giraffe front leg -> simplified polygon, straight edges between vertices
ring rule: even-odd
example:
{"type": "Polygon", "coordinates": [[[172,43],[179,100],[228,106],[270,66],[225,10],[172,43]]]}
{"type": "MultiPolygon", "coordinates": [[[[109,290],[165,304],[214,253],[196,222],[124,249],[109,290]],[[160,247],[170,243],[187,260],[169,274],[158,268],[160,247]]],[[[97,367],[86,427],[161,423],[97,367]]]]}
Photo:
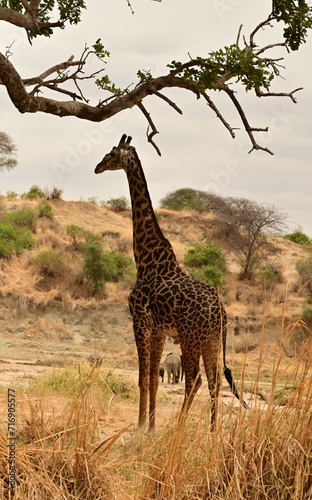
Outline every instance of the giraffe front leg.
{"type": "Polygon", "coordinates": [[[134,333],[137,348],[139,368],[139,377],[138,382],[140,394],[138,426],[141,428],[145,426],[147,417],[147,407],[149,390],[150,368],[150,342],[151,330],[149,317],[145,315],[146,316],[140,316],[138,320],[134,315],[133,321],[134,333]]]}
{"type": "Polygon", "coordinates": [[[162,354],[164,347],[166,336],[153,330],[151,338],[150,347],[150,374],[149,393],[150,397],[149,414],[149,431],[153,432],[155,429],[155,422],[156,400],[157,393],[159,381],[159,368],[162,354]]]}

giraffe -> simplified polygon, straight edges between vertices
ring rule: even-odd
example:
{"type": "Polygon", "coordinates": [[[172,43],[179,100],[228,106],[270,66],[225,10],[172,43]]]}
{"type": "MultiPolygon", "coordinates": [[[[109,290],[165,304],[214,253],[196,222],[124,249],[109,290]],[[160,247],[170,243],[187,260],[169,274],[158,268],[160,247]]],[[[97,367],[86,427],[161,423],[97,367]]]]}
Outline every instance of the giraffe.
{"type": "Polygon", "coordinates": [[[187,275],[180,267],[170,243],[161,230],[154,212],[141,162],[134,147],[130,145],[131,137],[124,134],[121,138],[119,144],[110,151],[95,168],[96,175],[108,170],[125,170],[128,179],[132,209],[133,233],[133,250],[137,271],[136,283],[129,296],[129,306],[133,321],[134,335],[137,349],[139,366],[139,428],[146,426],[148,401],[149,396],[149,431],[153,431],[155,427],[156,396],[159,382],[159,368],[166,337],[178,337],[183,357],[185,374],[185,394],[182,410],[188,410],[202,382],[199,365],[202,356],[211,400],[211,427],[214,428],[215,424],[221,379],[219,368],[219,355],[223,345],[223,372],[235,396],[240,398],[232,378],[231,370],[227,367],[225,358],[227,323],[226,311],[215,289],[187,275]]]}

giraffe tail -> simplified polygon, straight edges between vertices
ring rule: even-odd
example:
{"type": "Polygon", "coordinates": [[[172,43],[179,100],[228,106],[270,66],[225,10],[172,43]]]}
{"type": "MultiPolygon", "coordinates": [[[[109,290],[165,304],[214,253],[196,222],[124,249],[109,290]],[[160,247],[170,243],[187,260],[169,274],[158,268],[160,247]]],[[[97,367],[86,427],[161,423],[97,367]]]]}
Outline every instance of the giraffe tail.
{"type": "MultiPolygon", "coordinates": [[[[236,387],[235,383],[233,379],[231,370],[228,367],[224,366],[223,372],[228,383],[229,383],[232,392],[238,400],[241,400],[236,387]]],[[[247,409],[249,408],[246,402],[243,400],[242,402],[245,409],[247,409]]]]}

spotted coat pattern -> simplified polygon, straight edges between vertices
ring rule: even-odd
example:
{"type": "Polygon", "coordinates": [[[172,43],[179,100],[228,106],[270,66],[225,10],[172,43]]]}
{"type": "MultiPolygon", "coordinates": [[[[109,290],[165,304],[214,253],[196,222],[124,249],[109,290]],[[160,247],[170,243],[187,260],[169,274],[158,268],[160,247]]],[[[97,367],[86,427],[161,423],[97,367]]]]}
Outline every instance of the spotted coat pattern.
{"type": "Polygon", "coordinates": [[[148,400],[149,395],[149,430],[153,430],[155,426],[156,397],[159,379],[159,368],[166,337],[178,337],[184,361],[185,377],[185,395],[183,410],[189,408],[201,383],[199,363],[202,355],[211,399],[211,421],[213,426],[216,418],[217,404],[220,387],[219,356],[222,344],[223,349],[225,373],[234,393],[238,397],[229,369],[225,366],[225,350],[227,317],[225,310],[215,289],[188,276],[179,266],[170,243],[163,234],[154,213],[143,170],[135,148],[130,145],[131,138],[123,135],[118,146],[113,148],[96,167],[95,172],[100,173],[107,170],[125,170],[128,180],[132,206],[133,232],[133,248],[137,271],[137,281],[129,297],[129,305],[133,320],[134,334],[138,353],[140,398],[139,409],[139,427],[146,424],[148,400]]]}

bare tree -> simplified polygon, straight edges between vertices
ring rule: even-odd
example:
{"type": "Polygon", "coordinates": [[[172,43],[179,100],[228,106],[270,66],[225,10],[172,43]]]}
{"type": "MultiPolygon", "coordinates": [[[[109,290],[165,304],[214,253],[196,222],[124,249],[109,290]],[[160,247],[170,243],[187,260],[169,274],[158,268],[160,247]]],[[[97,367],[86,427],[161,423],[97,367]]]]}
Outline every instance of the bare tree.
{"type": "Polygon", "coordinates": [[[0,171],[5,169],[9,170],[13,168],[17,165],[16,155],[17,149],[10,137],[4,132],[0,132],[0,171]]]}
{"type": "MultiPolygon", "coordinates": [[[[202,98],[234,138],[235,130],[228,122],[211,98],[210,92],[217,91],[224,92],[232,102],[237,111],[251,144],[251,150],[260,149],[272,154],[270,150],[257,142],[256,133],[269,130],[250,123],[240,103],[238,95],[233,89],[233,83],[238,83],[244,90],[253,91],[257,97],[286,97],[296,103],[296,93],[302,88],[297,88],[289,92],[274,92],[270,90],[272,81],[280,74],[284,54],[298,49],[306,40],[307,32],[312,26],[312,12],[306,0],[272,0],[268,15],[248,36],[243,34],[242,25],[232,45],[212,52],[205,56],[190,56],[185,62],[173,61],[168,65],[168,73],[156,76],[143,69],[137,72],[138,82],[123,88],[112,82],[107,74],[103,73],[106,61],[110,55],[99,38],[91,47],[85,46],[77,59],[73,55],[30,78],[23,78],[10,60],[14,46],[7,47],[6,53],[0,53],[0,84],[6,87],[10,100],[21,113],[31,113],[42,112],[58,116],[75,116],[81,119],[97,122],[105,120],[128,108],[139,107],[148,124],[147,138],[161,154],[153,139],[158,132],[152,117],[143,103],[145,98],[152,95],[166,103],[177,112],[182,114],[180,107],[162,92],[167,89],[177,87],[193,93],[197,99],[202,98]],[[283,39],[260,47],[257,42],[257,35],[265,29],[274,29],[278,23],[283,24],[283,39]],[[96,92],[91,96],[85,96],[84,82],[91,79],[95,81],[97,91],[100,87],[104,96],[98,101],[96,92]],[[101,65],[95,72],[86,75],[86,65],[92,55],[96,55],[101,65]],[[54,99],[45,95],[47,91],[66,100],[54,99]]],[[[26,30],[30,42],[41,35],[50,37],[55,29],[64,28],[67,23],[76,24],[80,22],[82,10],[86,8],[85,0],[22,0],[18,1],[0,0],[0,20],[26,30]]]]}
{"type": "Polygon", "coordinates": [[[254,201],[242,198],[222,198],[214,195],[211,199],[215,212],[223,219],[228,228],[227,232],[234,249],[236,249],[242,254],[240,279],[251,279],[255,269],[266,258],[277,251],[270,237],[280,235],[285,229],[288,215],[272,206],[265,204],[260,204],[254,201]]]}

